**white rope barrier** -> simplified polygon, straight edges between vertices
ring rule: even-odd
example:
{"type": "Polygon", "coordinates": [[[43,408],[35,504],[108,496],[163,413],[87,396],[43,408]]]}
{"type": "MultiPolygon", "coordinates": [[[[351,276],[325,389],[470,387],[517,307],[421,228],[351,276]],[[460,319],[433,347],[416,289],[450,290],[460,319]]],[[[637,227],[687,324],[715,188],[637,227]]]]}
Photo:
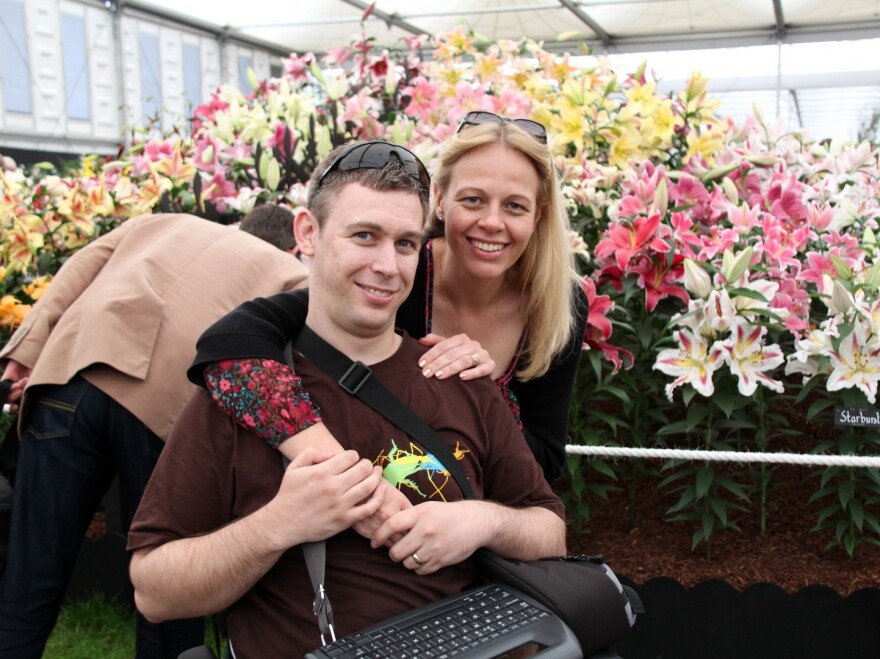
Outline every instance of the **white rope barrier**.
{"type": "Polygon", "coordinates": [[[668,459],[731,462],[752,462],[820,466],[871,467],[880,467],[880,456],[857,456],[819,455],[773,452],[744,452],[646,448],[634,448],[599,446],[567,445],[566,452],[570,454],[631,458],[668,459]]]}

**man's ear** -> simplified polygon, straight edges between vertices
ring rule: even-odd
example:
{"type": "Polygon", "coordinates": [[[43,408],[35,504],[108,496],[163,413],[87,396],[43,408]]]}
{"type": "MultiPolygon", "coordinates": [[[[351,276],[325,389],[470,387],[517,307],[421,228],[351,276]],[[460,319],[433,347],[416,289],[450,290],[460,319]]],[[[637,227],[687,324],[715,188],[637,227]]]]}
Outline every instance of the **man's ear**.
{"type": "Polygon", "coordinates": [[[298,207],[295,211],[293,223],[294,235],[301,254],[310,257],[314,255],[314,246],[319,229],[317,221],[313,214],[304,207],[298,207]]]}

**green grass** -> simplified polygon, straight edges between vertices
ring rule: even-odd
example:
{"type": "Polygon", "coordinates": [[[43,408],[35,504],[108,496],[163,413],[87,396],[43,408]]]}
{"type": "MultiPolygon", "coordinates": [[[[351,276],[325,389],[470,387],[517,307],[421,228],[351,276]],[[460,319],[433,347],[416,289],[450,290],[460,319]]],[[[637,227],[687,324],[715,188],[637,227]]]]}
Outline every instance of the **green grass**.
{"type": "Polygon", "coordinates": [[[131,609],[119,603],[109,602],[99,593],[85,600],[67,603],[62,610],[55,628],[48,641],[43,658],[50,659],[129,659],[134,656],[135,638],[135,616],[131,609]]]}
{"type": "MultiPolygon", "coordinates": [[[[131,659],[135,653],[135,614],[131,608],[119,602],[109,601],[101,594],[95,594],[84,600],[65,603],[56,625],[47,643],[43,659],[131,659]]],[[[214,649],[216,645],[211,617],[207,617],[205,642],[214,649]]]]}

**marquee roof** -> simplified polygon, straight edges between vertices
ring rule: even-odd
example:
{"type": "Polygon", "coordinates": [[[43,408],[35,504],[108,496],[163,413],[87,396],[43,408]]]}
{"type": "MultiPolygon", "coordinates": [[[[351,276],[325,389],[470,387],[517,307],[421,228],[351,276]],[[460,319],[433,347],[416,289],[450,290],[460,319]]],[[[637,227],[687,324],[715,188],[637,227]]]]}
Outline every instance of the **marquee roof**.
{"type": "Polygon", "coordinates": [[[380,44],[393,48],[413,34],[448,32],[461,25],[490,39],[530,37],[543,42],[546,50],[576,53],[583,42],[599,53],[627,62],[646,58],[667,86],[680,85],[689,73],[681,67],[699,68],[714,81],[709,84],[730,114],[745,113],[755,99],[771,118],[778,112],[790,117],[791,123],[809,126],[816,137],[839,135],[853,138],[859,123],[880,106],[880,0],[644,0],[377,0],[372,3],[362,0],[186,0],[119,0],[118,4],[166,15],[181,21],[255,41],[279,52],[320,51],[350,43],[352,35],[363,30],[380,44]],[[720,75],[714,74],[714,62],[720,62],[720,75]],[[667,58],[680,64],[662,65],[667,58]],[[824,42],[846,42],[827,47],[824,42]]]}

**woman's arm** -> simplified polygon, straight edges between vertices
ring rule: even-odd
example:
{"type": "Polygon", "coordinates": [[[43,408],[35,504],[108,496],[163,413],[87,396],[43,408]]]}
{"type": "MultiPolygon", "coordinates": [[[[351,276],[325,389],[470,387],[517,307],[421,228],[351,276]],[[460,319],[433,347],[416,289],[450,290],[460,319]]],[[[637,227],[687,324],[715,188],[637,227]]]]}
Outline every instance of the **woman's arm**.
{"type": "Polygon", "coordinates": [[[515,379],[510,385],[519,402],[525,437],[548,482],[552,482],[561,474],[565,459],[565,447],[568,441],[570,403],[579,360],[581,354],[588,310],[588,305],[585,294],[578,286],[575,298],[576,319],[570,340],[564,351],[556,357],[546,375],[524,382],[515,379]]]}
{"type": "Polygon", "coordinates": [[[215,322],[198,339],[196,356],[187,373],[189,380],[199,386],[205,387],[204,370],[207,365],[224,360],[246,358],[268,359],[284,363],[283,351],[287,341],[296,336],[304,324],[308,309],[308,289],[298,289],[267,297],[245,302],[215,322]]]}

